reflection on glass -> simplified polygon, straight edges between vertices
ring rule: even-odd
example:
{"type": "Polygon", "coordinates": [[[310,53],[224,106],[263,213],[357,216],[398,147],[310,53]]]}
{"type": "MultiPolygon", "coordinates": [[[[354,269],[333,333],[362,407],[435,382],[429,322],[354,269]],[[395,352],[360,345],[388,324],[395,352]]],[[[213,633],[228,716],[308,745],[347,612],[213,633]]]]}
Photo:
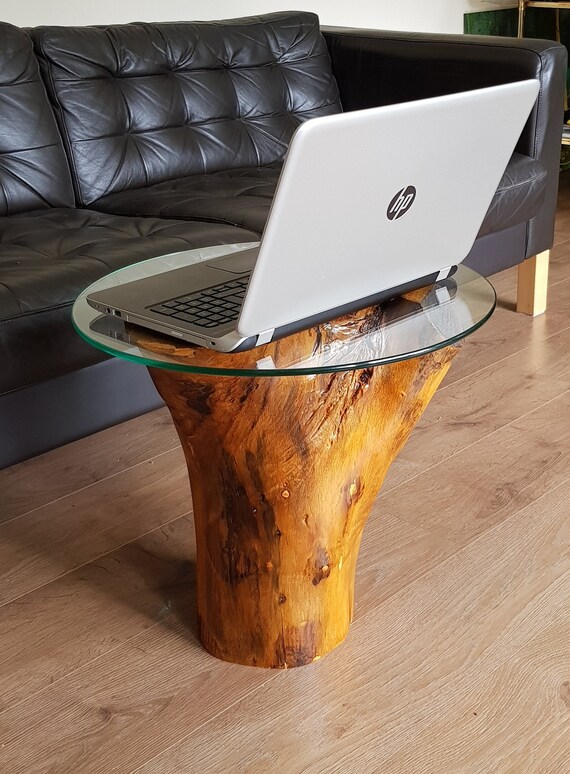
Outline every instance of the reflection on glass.
{"type": "MultiPolygon", "coordinates": [[[[309,374],[359,368],[411,358],[453,343],[472,333],[488,319],[495,307],[495,291],[487,280],[466,267],[460,266],[452,277],[421,290],[331,321],[246,352],[225,354],[192,345],[127,324],[115,317],[100,314],[87,304],[85,297],[88,292],[164,271],[192,262],[211,259],[229,251],[225,245],[175,254],[139,263],[103,278],[81,294],[74,305],[73,319],[76,329],[90,343],[104,351],[142,364],[184,371],[218,374],[278,375],[309,374]]],[[[250,243],[230,246],[231,250],[243,250],[255,245],[250,243]]]]}

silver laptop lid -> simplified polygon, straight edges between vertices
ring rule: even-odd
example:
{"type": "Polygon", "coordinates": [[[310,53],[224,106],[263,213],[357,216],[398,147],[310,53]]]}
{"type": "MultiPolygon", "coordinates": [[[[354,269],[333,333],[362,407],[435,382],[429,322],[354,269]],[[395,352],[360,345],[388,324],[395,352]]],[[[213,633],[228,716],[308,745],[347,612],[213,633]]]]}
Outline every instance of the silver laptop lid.
{"type": "Polygon", "coordinates": [[[298,128],[291,143],[237,328],[240,335],[252,336],[440,270],[459,263],[467,256],[538,93],[538,80],[529,80],[473,91],[313,119],[298,128]]]}

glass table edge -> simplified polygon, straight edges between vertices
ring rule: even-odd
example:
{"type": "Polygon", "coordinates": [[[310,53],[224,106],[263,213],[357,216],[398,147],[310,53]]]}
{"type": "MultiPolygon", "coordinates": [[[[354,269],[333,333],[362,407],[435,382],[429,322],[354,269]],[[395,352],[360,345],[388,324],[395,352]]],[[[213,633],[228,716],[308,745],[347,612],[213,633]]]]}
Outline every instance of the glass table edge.
{"type": "Polygon", "coordinates": [[[219,376],[253,376],[260,377],[307,376],[348,371],[362,370],[414,359],[453,345],[473,334],[487,322],[497,307],[497,298],[495,288],[489,282],[494,294],[494,298],[488,312],[470,328],[437,344],[412,351],[403,355],[393,355],[361,362],[307,368],[235,369],[196,366],[147,358],[141,355],[131,355],[127,353],[119,352],[110,346],[106,347],[103,343],[90,338],[80,329],[72,315],[72,321],[74,329],[83,340],[106,354],[143,366],[192,374],[219,376]]]}

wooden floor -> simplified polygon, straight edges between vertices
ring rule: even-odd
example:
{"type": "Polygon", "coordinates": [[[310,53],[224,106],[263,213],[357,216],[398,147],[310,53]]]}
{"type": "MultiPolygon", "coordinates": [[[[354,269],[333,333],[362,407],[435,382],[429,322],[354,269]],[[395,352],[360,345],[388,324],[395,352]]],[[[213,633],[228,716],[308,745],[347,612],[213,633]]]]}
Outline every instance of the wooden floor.
{"type": "Polygon", "coordinates": [[[0,472],[0,773],[7,774],[42,772],[170,774],[176,772],[459,774],[570,773],[570,177],[563,176],[547,314],[534,320],[514,313],[515,271],[494,277],[501,304],[490,322],[466,342],[445,381],[392,470],[365,531],[358,571],[355,621],[343,646],[310,667],[275,672],[225,664],[202,650],[196,638],[193,566],[195,553],[190,495],[182,455],[165,409],[0,472]]]}

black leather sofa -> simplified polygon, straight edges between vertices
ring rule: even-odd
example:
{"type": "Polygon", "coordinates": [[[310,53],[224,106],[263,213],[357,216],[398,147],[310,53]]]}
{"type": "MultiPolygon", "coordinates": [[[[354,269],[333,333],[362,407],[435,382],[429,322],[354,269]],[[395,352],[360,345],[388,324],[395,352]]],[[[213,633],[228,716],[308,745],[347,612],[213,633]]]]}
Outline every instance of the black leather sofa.
{"type": "Polygon", "coordinates": [[[320,27],[311,13],[287,12],[221,22],[135,24],[107,27],[42,27],[26,30],[0,23],[0,410],[0,468],[160,405],[143,368],[107,358],[78,338],[70,323],[70,308],[79,291],[103,274],[138,260],[191,247],[255,240],[263,229],[284,154],[296,125],[314,116],[415,99],[536,76],[541,84],[539,98],[501,183],[467,263],[488,275],[547,251],[552,244],[567,50],[548,41],[402,33],[320,27]]]}

